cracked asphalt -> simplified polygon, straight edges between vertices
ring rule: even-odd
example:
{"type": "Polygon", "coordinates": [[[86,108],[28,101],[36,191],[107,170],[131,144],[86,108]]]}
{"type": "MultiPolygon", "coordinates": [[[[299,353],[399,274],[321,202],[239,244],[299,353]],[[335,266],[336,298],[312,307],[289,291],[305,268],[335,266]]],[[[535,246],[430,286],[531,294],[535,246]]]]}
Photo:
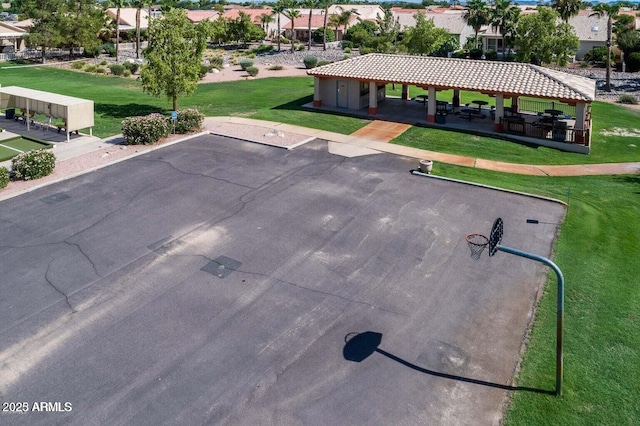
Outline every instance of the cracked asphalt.
{"type": "Polygon", "coordinates": [[[553,361],[548,381],[532,389],[511,389],[524,336],[547,269],[531,261],[502,253],[473,262],[464,238],[470,232],[488,233],[493,220],[500,215],[506,223],[503,244],[549,257],[558,224],[566,211],[560,203],[409,174],[416,160],[387,154],[349,158],[328,154],[326,141],[317,140],[290,151],[214,136],[200,136],[0,203],[0,401],[70,403],[71,411],[0,413],[1,424],[111,424],[115,425],[202,424],[453,424],[457,425],[498,424],[510,391],[553,391],[553,361]],[[381,337],[369,348],[366,336],[381,337]],[[528,218],[540,220],[538,225],[526,224],[528,218]]]}

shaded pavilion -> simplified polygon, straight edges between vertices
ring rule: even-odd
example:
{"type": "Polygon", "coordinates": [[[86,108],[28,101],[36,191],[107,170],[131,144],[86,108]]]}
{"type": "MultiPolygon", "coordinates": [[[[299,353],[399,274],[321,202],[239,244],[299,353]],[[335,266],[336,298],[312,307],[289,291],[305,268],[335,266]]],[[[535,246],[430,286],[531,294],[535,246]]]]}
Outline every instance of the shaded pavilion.
{"type": "MultiPolygon", "coordinates": [[[[24,111],[27,117],[37,114],[45,114],[51,121],[55,118],[62,120],[68,141],[70,132],[77,131],[81,129],[89,128],[91,136],[94,123],[94,101],[49,92],[14,86],[8,86],[6,87],[0,87],[0,108],[4,109],[11,108],[19,108],[24,111]]],[[[27,119],[25,123],[29,129],[31,120],[27,119]]]]}
{"type": "Polygon", "coordinates": [[[437,123],[437,114],[468,112],[460,103],[460,90],[478,92],[495,98],[495,104],[489,109],[478,108],[478,116],[492,116],[494,132],[507,133],[534,139],[554,139],[557,143],[579,145],[586,149],[578,152],[588,152],[591,138],[591,104],[595,97],[595,82],[590,79],[525,63],[505,62],[373,53],[311,69],[307,73],[315,78],[313,104],[315,108],[325,107],[359,111],[365,109],[372,117],[378,113],[378,104],[386,99],[386,84],[402,85],[402,100],[410,100],[410,86],[418,87],[428,91],[428,95],[423,98],[426,108],[426,122],[437,123]],[[551,133],[551,128],[563,124],[558,118],[571,120],[569,130],[561,134],[565,139],[557,139],[558,132],[551,133]],[[437,92],[451,89],[453,93],[452,100],[444,105],[437,101],[437,92]],[[548,117],[547,111],[553,111],[553,117],[548,117]],[[504,103],[510,99],[510,106],[504,103]]]}

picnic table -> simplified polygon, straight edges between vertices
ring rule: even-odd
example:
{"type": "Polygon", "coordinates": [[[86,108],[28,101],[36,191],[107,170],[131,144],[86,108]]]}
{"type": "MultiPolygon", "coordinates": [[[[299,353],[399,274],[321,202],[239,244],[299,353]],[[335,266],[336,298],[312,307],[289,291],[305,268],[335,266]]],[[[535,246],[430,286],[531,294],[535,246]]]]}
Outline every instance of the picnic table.
{"type": "Polygon", "coordinates": [[[470,103],[473,104],[478,105],[478,111],[480,112],[482,108],[482,106],[488,105],[489,102],[488,101],[480,100],[475,100],[470,103]]]}
{"type": "Polygon", "coordinates": [[[474,108],[462,108],[460,112],[461,113],[461,117],[470,121],[474,118],[473,115],[478,114],[478,110],[474,108]]]}
{"type": "Polygon", "coordinates": [[[555,118],[556,117],[562,115],[564,115],[564,112],[560,110],[552,109],[545,109],[544,111],[545,113],[550,115],[555,118]]]}
{"type": "Polygon", "coordinates": [[[428,99],[428,95],[418,95],[414,97],[415,102],[416,101],[421,102],[425,105],[428,99]]]}

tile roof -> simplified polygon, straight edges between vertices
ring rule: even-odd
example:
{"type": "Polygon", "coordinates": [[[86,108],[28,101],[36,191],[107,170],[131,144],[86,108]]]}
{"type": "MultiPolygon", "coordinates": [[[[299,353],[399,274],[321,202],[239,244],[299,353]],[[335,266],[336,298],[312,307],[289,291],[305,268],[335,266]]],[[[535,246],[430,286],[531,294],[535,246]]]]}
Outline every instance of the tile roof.
{"type": "Polygon", "coordinates": [[[525,63],[488,61],[419,56],[379,54],[374,53],[318,67],[307,71],[308,75],[319,77],[337,78],[405,84],[426,87],[430,86],[445,89],[457,89],[490,93],[501,93],[509,95],[528,96],[569,101],[583,101],[590,102],[595,99],[595,81],[586,78],[525,63]]]}

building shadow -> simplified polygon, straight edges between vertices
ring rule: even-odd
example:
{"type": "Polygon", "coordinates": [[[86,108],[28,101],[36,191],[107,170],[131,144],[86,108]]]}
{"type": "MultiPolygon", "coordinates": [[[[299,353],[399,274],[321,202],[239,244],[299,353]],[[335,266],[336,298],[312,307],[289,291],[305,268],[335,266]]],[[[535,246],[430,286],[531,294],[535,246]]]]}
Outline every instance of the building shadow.
{"type": "Polygon", "coordinates": [[[382,338],[382,333],[367,331],[363,333],[350,333],[345,336],[345,345],[343,349],[343,356],[346,360],[360,363],[376,352],[404,366],[421,373],[437,377],[489,387],[512,391],[522,391],[538,393],[542,394],[555,395],[555,391],[528,387],[512,386],[475,379],[436,371],[424,368],[411,363],[393,354],[379,348],[382,338]]]}

